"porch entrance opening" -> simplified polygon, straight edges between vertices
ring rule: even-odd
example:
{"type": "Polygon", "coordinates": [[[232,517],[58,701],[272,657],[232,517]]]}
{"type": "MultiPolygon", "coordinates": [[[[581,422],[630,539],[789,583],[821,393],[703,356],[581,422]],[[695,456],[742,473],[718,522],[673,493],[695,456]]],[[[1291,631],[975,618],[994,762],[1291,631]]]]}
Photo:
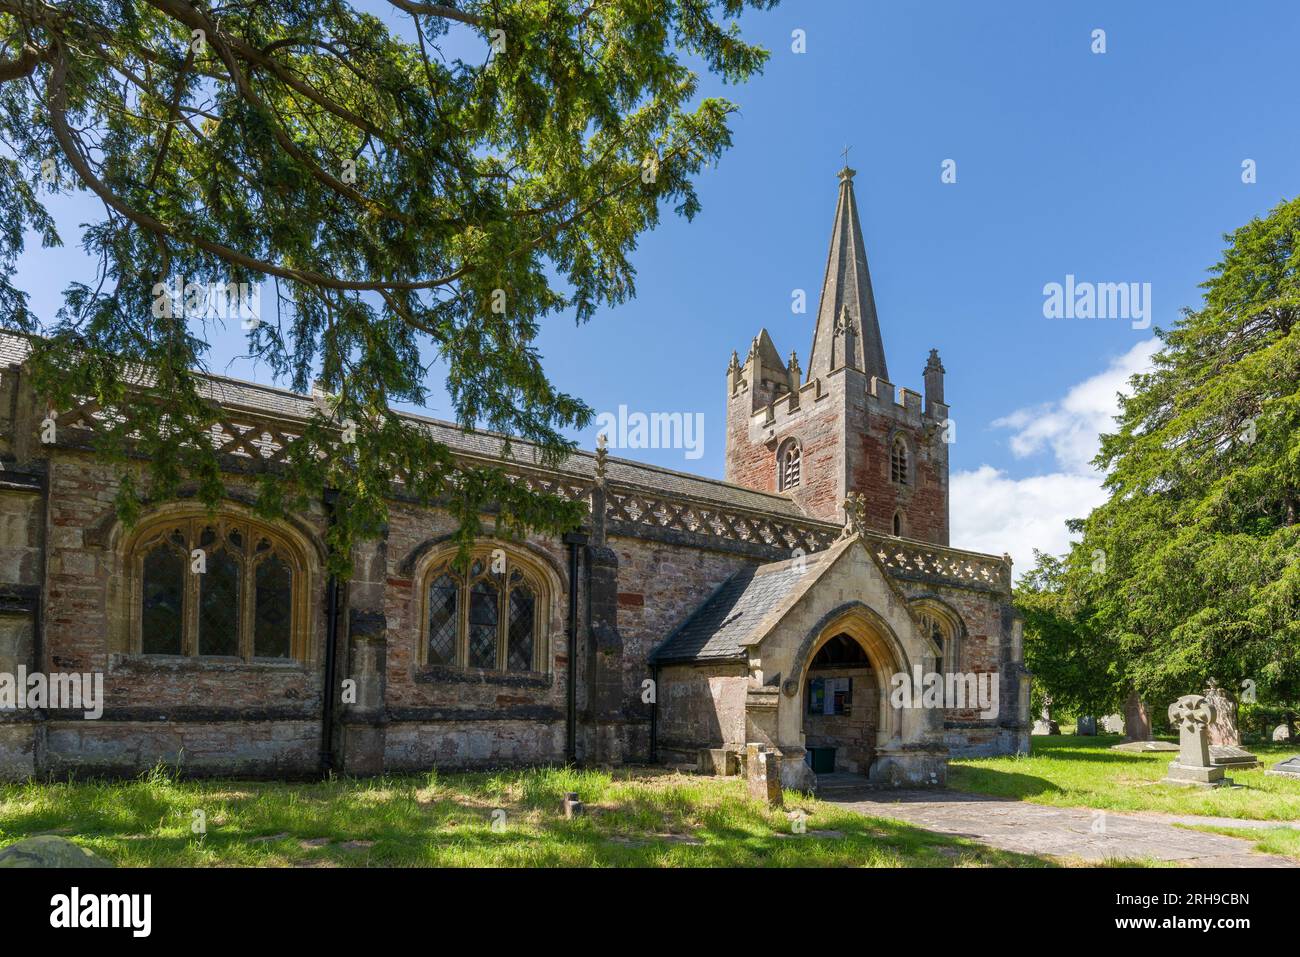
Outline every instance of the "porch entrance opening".
{"type": "Polygon", "coordinates": [[[848,634],[840,632],[827,640],[815,655],[805,674],[803,727],[807,760],[817,775],[843,771],[850,774],[866,774],[874,758],[879,704],[877,677],[869,657],[860,643],[848,634]]]}

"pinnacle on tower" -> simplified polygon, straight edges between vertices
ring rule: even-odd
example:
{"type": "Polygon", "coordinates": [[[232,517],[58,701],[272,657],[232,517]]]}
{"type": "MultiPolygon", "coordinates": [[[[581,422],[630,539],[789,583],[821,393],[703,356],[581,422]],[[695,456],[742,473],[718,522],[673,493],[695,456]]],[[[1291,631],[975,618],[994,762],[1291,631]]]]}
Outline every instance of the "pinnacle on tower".
{"type": "Polygon", "coordinates": [[[934,403],[944,404],[944,376],[945,370],[939,357],[937,349],[931,349],[927,363],[923,371],[923,375],[925,387],[925,407],[928,413],[932,408],[934,403]]]}

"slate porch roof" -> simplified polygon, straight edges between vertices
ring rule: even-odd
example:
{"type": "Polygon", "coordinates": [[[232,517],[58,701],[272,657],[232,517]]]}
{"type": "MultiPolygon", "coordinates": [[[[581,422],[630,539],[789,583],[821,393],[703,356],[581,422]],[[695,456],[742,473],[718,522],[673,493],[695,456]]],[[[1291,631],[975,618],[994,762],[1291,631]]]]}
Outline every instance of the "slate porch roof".
{"type": "MultiPolygon", "coordinates": [[[[756,491],[725,482],[611,456],[605,461],[608,481],[755,511],[783,518],[811,521],[789,497],[756,491]]],[[[208,396],[223,406],[273,418],[305,421],[317,407],[314,397],[239,379],[207,374],[208,396]]],[[[401,417],[426,429],[432,436],[463,455],[499,460],[507,438],[497,433],[482,431],[467,433],[454,423],[406,412],[401,417]]],[[[0,366],[22,364],[31,350],[26,336],[0,330],[0,366]]],[[[595,455],[589,452],[575,451],[564,461],[558,472],[595,480],[595,455]]],[[[525,466],[539,467],[540,455],[535,444],[511,438],[511,460],[525,466]]]]}
{"type": "Polygon", "coordinates": [[[780,613],[816,582],[822,572],[850,545],[852,540],[844,540],[821,552],[813,553],[802,558],[742,568],[725,581],[651,653],[651,661],[661,664],[707,661],[734,661],[747,659],[747,647],[763,633],[780,613]]]}

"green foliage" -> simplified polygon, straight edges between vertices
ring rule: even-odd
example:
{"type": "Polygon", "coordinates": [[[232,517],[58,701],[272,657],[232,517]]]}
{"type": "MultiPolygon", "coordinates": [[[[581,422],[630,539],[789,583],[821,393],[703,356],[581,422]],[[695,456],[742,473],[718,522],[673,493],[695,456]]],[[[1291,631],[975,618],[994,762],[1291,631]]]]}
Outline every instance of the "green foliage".
{"type": "Polygon", "coordinates": [[[1115,710],[1124,696],[1122,668],[1117,660],[1114,642],[1107,640],[1106,633],[1094,628],[1086,609],[1080,607],[1066,590],[1064,560],[1035,551],[1035,566],[1021,576],[1014,593],[1015,606],[1024,618],[1023,634],[1024,662],[1033,677],[1031,700],[1032,715],[1038,715],[1049,698],[1056,719],[1064,713],[1099,715],[1115,710]]]}
{"type": "Polygon", "coordinates": [[[403,36],[342,0],[289,0],[210,5],[192,0],[0,0],[0,126],[9,151],[0,161],[0,316],[9,328],[46,335],[32,356],[36,385],[56,409],[89,396],[109,415],[99,448],[106,457],[148,461],[146,488],[125,483],[118,509],[130,520],[142,501],[172,495],[185,477],[212,506],[221,495],[219,463],[207,435],[217,412],[199,377],[217,321],[196,329],[165,291],[175,284],[266,284],[262,322],[248,333],[249,350],[301,393],[318,382],[334,399],[292,447],[288,466],[261,481],[261,510],[273,516],[338,490],[335,571],[343,571],[350,542],[381,527],[395,477],[417,502],[451,501],[467,542],[487,507],[499,515],[497,532],[570,529],[581,517],[580,506],[513,485],[500,470],[457,461],[417,423],[390,414],[392,402],[426,402],[425,349],[443,363],[457,422],[529,439],[552,465],[570,449],[562,430],[587,424],[592,410],[548,382],[533,344],[542,318],[566,310],[580,322],[635,293],[630,251],[667,205],[689,219],[700,207],[691,177],[730,146],[730,101],[698,96],[698,78],[678,57],[692,55],[727,82],[741,82],[761,68],[767,53],[742,41],[734,21],[748,8],[769,9],[777,0],[608,0],[596,4],[538,0],[390,1],[410,21],[403,36]],[[105,205],[105,219],[86,228],[84,248],[99,264],[98,275],[70,283],[57,322],[37,322],[12,274],[28,228],[50,246],[61,242],[40,194],[68,186],[89,191],[105,205]],[[482,38],[482,62],[447,61],[442,51],[450,25],[482,38]],[[340,425],[355,423],[356,443],[340,441],[340,425]]]}
{"type": "Polygon", "coordinates": [[[1239,708],[1238,724],[1245,740],[1256,740],[1266,743],[1271,742],[1273,729],[1284,724],[1291,728],[1294,737],[1296,730],[1296,719],[1300,712],[1300,705],[1293,701],[1280,703],[1266,704],[1255,701],[1242,703],[1239,708]]]}
{"type": "Polygon", "coordinates": [[[1229,690],[1251,680],[1260,699],[1294,700],[1300,687],[1300,322],[1300,201],[1285,202],[1231,234],[1222,261],[1212,268],[1201,310],[1186,312],[1170,332],[1158,332],[1164,344],[1151,373],[1135,377],[1133,396],[1123,400],[1115,434],[1104,436],[1097,463],[1106,470],[1110,498],[1081,525],[1083,537],[1067,559],[1066,589],[1078,606],[1087,608],[1093,630],[1112,636],[1130,679],[1149,700],[1164,701],[1199,688],[1212,676],[1229,690]],[[1104,554],[1105,572],[1097,575],[1090,567],[1096,554],[1104,554]]]}

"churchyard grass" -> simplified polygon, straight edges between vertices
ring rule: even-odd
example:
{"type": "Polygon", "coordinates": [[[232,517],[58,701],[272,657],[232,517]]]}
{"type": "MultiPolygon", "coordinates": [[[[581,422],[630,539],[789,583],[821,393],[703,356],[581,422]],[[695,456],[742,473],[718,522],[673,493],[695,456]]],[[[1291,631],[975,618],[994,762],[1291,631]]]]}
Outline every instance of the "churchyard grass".
{"type": "Polygon", "coordinates": [[[1057,862],[1005,852],[883,819],[868,818],[795,793],[786,793],[786,810],[770,810],[747,796],[743,781],[631,769],[612,772],[544,769],[301,783],[186,780],[160,769],[135,781],[39,783],[0,786],[0,847],[38,833],[62,834],[122,866],[938,866],[1049,866],[1057,862]],[[587,807],[584,816],[565,821],[559,809],[567,791],[577,791],[587,807]],[[791,814],[802,809],[807,834],[795,834],[791,814]],[[199,810],[207,833],[193,833],[199,810]]]}
{"type": "Polygon", "coordinates": [[[1285,827],[1271,827],[1267,828],[1251,827],[1236,828],[1207,825],[1183,825],[1177,826],[1218,834],[1245,839],[1253,842],[1255,851],[1280,855],[1286,855],[1300,859],[1300,829],[1285,827]]]}
{"type": "MultiPolygon", "coordinates": [[[[1033,736],[1030,755],[955,760],[950,763],[948,783],[952,789],[1058,806],[1125,811],[1145,811],[1258,820],[1300,821],[1300,781],[1264,774],[1275,763],[1296,753],[1295,746],[1251,745],[1247,748],[1264,762],[1263,767],[1247,771],[1229,769],[1228,775],[1240,788],[1205,789],[1159,783],[1176,752],[1125,752],[1109,750],[1122,739],[1116,735],[1082,736],[1033,736]]],[[[1246,835],[1258,839],[1257,833],[1246,835]]]]}

